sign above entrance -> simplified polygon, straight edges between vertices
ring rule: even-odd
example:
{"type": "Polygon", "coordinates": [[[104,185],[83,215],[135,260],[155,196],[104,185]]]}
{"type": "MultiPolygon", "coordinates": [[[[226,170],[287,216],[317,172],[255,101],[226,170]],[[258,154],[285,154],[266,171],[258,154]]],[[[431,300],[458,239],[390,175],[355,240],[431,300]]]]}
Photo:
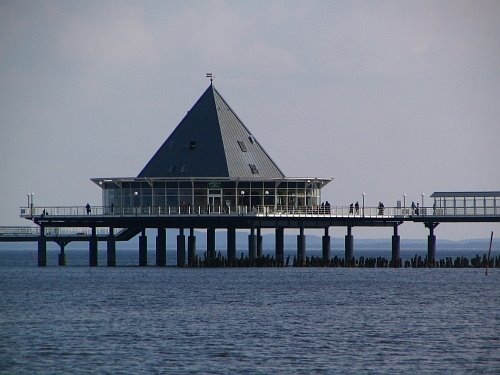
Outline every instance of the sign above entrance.
{"type": "Polygon", "coordinates": [[[208,188],[211,189],[221,189],[222,187],[222,183],[220,182],[208,182],[208,188]]]}

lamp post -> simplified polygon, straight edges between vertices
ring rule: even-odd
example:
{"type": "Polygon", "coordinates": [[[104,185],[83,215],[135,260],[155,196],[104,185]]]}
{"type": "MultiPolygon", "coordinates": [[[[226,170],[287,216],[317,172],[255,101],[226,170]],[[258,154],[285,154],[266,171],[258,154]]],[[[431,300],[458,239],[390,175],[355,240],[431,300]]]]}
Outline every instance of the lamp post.
{"type": "Polygon", "coordinates": [[[364,218],[365,215],[365,195],[366,195],[363,191],[362,196],[362,214],[364,218]]]}
{"type": "Polygon", "coordinates": [[[422,200],[421,205],[421,209],[423,215],[424,212],[424,200],[425,194],[423,193],[421,193],[422,200]]]}
{"type": "Polygon", "coordinates": [[[406,193],[404,193],[403,196],[403,211],[404,209],[403,214],[407,213],[406,212],[406,193]]]}
{"type": "Polygon", "coordinates": [[[243,206],[243,202],[244,204],[243,200],[245,193],[244,189],[243,191],[242,189],[240,192],[240,197],[239,206],[243,206]]]}
{"type": "Polygon", "coordinates": [[[138,196],[139,194],[136,190],[134,193],[134,206],[136,215],[137,217],[137,213],[138,209],[137,210],[138,196]]]}
{"type": "Polygon", "coordinates": [[[27,197],[28,207],[30,211],[30,215],[33,216],[33,201],[34,193],[27,193],[27,197]]]}

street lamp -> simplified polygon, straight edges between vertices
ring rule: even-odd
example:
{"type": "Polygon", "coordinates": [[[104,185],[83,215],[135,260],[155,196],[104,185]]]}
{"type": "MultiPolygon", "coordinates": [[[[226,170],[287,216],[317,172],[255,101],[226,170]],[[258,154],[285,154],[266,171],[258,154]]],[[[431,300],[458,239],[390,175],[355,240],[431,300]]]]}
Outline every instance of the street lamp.
{"type": "Polygon", "coordinates": [[[137,216],[137,212],[138,210],[137,211],[138,196],[139,194],[136,190],[134,193],[134,205],[136,213],[137,216]]]}
{"type": "Polygon", "coordinates": [[[365,215],[365,195],[366,195],[363,191],[362,196],[362,212],[364,218],[365,215]]]}
{"type": "Polygon", "coordinates": [[[27,195],[28,207],[30,211],[30,215],[33,216],[33,207],[34,201],[33,203],[34,193],[27,193],[27,195]]]}
{"type": "Polygon", "coordinates": [[[404,193],[403,196],[403,208],[405,211],[406,205],[406,193],[404,193]]]}
{"type": "Polygon", "coordinates": [[[424,200],[425,194],[423,193],[421,193],[422,200],[421,205],[422,215],[424,212],[424,200]]]}

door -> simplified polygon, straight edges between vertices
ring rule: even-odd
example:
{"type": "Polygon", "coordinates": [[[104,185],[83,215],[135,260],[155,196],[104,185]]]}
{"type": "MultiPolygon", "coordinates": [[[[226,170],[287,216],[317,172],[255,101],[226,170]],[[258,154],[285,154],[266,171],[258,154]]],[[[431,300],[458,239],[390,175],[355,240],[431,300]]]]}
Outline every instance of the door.
{"type": "Polygon", "coordinates": [[[209,212],[220,212],[218,211],[223,209],[221,207],[222,199],[222,189],[208,189],[208,198],[209,212]]]}

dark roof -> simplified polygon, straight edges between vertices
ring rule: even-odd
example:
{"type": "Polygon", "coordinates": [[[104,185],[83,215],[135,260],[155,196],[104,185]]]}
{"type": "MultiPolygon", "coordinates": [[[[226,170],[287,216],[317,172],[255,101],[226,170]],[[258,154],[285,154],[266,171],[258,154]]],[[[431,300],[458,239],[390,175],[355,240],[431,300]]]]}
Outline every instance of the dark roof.
{"type": "Polygon", "coordinates": [[[474,191],[470,192],[435,192],[430,196],[433,197],[462,197],[460,198],[469,197],[474,197],[478,198],[489,197],[500,197],[500,191],[474,191]]]}
{"type": "Polygon", "coordinates": [[[138,177],[219,177],[242,178],[283,178],[284,174],[273,161],[215,88],[211,84],[138,175],[138,177]]]}

